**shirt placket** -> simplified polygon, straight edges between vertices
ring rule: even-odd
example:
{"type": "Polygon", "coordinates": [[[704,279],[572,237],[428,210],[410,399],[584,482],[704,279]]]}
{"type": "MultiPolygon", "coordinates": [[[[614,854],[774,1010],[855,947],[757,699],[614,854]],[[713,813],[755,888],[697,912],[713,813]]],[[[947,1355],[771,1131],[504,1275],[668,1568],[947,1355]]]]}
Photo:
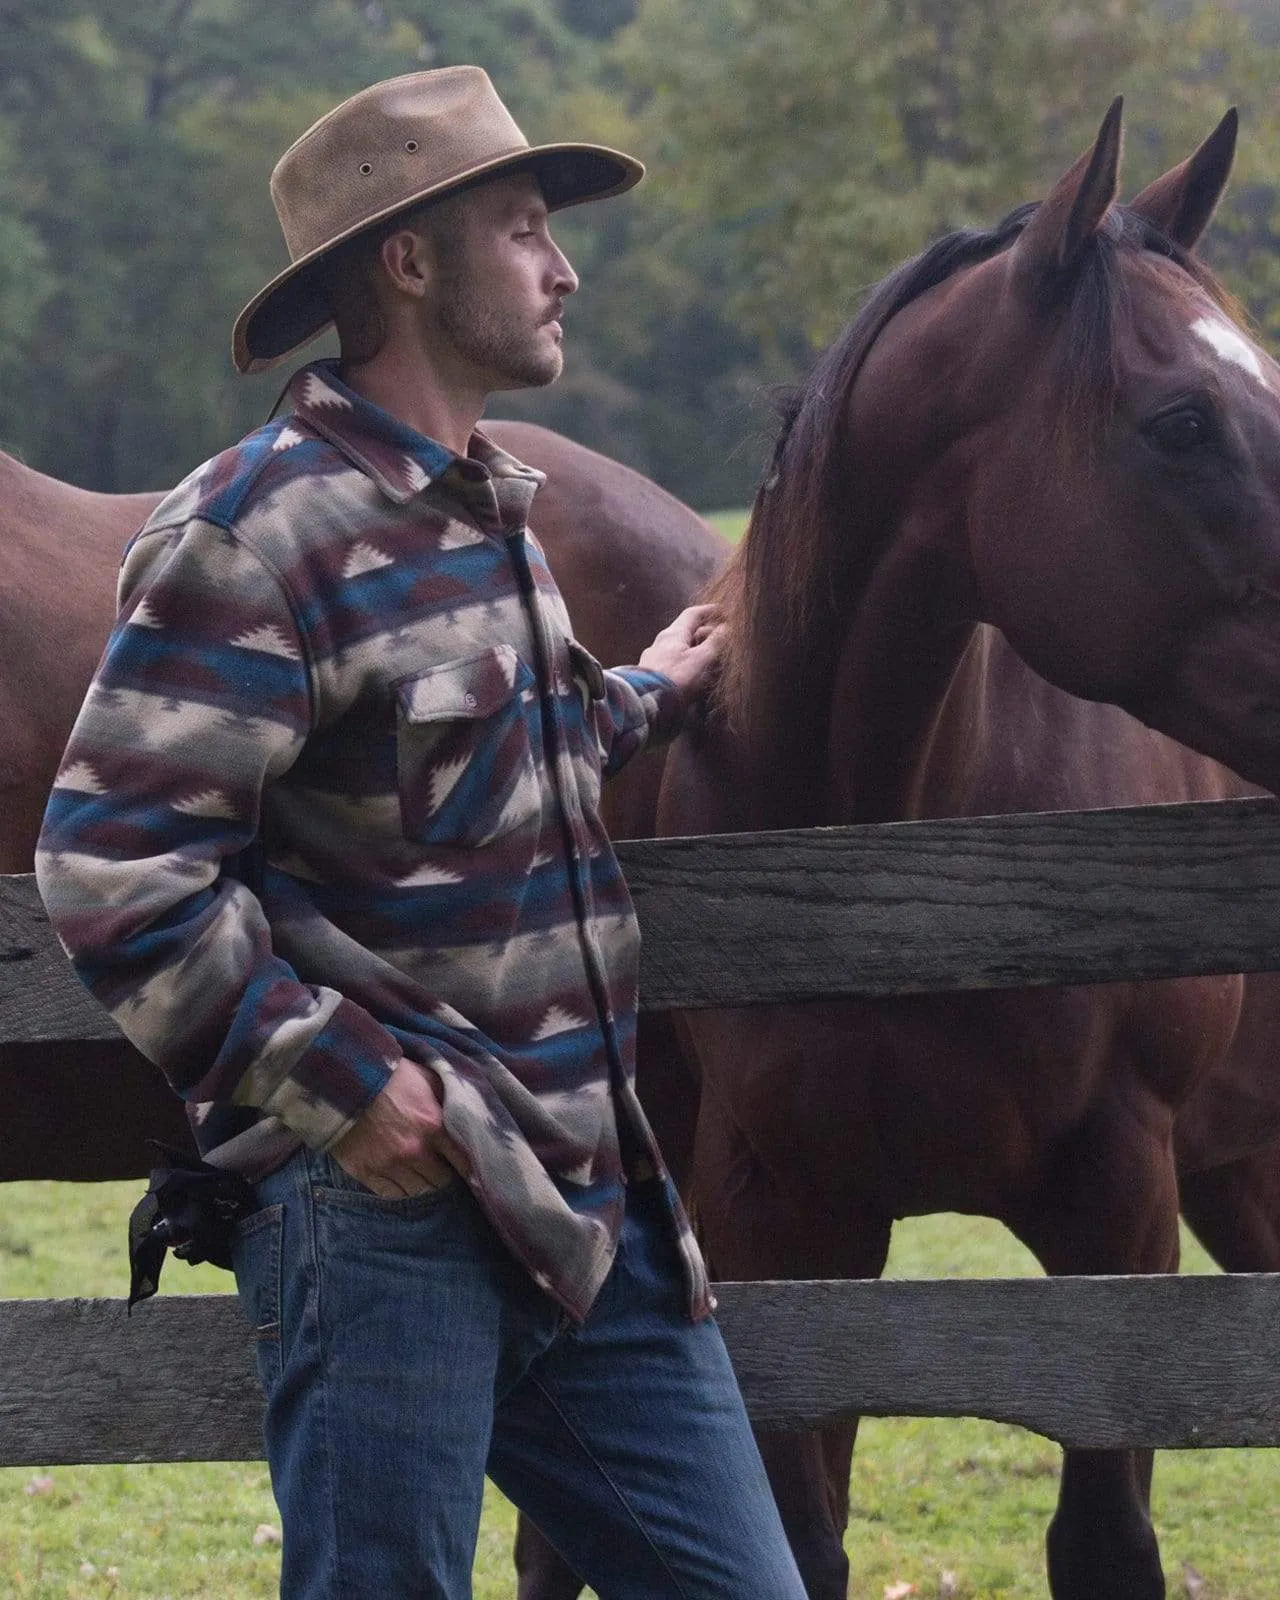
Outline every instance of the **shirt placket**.
{"type": "Polygon", "coordinates": [[[569,797],[573,794],[571,759],[558,686],[553,668],[549,636],[522,529],[507,535],[506,541],[534,643],[544,741],[569,872],[569,878],[588,984],[604,1040],[614,1106],[620,1109],[623,1104],[619,1091],[626,1078],[609,991],[605,961],[596,930],[590,876],[590,854],[569,797]]]}

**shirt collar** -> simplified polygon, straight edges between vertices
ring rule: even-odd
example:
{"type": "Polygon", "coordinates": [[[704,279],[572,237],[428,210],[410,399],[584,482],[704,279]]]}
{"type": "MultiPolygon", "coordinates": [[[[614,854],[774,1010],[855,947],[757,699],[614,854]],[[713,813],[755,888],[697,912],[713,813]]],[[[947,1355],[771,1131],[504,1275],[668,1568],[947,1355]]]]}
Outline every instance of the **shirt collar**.
{"type": "Polygon", "coordinates": [[[337,375],[337,361],[328,358],[310,363],[291,378],[287,391],[296,418],[335,447],[350,463],[371,479],[394,503],[403,504],[436,482],[482,521],[522,527],[534,494],[546,476],[501,450],[481,432],[473,433],[465,458],[419,432],[346,386],[337,375]]]}

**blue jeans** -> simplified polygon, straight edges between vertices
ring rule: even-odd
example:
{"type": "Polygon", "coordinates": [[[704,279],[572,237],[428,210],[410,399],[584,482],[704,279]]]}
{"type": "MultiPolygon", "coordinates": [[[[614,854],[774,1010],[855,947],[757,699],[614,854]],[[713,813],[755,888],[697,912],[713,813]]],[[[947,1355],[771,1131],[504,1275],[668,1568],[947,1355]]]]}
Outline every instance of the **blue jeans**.
{"type": "Polygon", "coordinates": [[[284,1533],[282,1591],[285,1600],[462,1600],[469,1595],[485,1473],[527,1513],[603,1600],[805,1600],[721,1338],[713,1322],[691,1324],[665,1202],[656,1182],[631,1187],[616,1261],[585,1324],[574,1326],[504,1249],[463,1181],[414,1199],[382,1200],[360,1187],[325,1155],[302,1151],[259,1187],[260,1208],[241,1224],[234,1257],[238,1288],[257,1333],[257,1360],[266,1398],[266,1448],[284,1533]]]}

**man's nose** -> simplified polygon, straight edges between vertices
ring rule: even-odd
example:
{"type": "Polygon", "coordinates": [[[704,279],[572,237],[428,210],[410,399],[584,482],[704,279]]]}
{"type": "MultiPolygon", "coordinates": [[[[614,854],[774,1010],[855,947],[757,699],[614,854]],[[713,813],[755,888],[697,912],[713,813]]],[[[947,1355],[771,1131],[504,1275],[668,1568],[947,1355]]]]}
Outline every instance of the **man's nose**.
{"type": "Polygon", "coordinates": [[[564,253],[557,246],[554,251],[551,269],[555,293],[559,295],[573,294],[579,286],[579,279],[564,253]]]}

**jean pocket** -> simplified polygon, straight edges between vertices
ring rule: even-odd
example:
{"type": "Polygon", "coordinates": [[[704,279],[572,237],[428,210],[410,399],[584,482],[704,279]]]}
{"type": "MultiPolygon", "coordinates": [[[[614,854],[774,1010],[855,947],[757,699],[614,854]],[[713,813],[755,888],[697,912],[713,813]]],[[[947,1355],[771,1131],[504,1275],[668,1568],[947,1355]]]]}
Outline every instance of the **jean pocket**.
{"type": "Polygon", "coordinates": [[[282,1290],[283,1204],[275,1204],[251,1213],[235,1227],[232,1244],[232,1262],[242,1309],[254,1332],[256,1362],[262,1387],[268,1394],[281,1375],[283,1362],[281,1324],[282,1290]]]}
{"type": "Polygon", "coordinates": [[[332,1155],[316,1153],[312,1158],[312,1197],[319,1203],[352,1211],[410,1217],[424,1214],[454,1192],[461,1182],[456,1175],[449,1177],[443,1184],[410,1196],[385,1197],[378,1195],[346,1171],[332,1155]]]}
{"type": "Polygon", "coordinates": [[[530,719],[539,717],[533,673],[511,646],[500,644],[467,658],[437,664],[397,683],[397,775],[402,825],[406,837],[418,843],[476,848],[540,819],[542,798],[531,744],[530,719]]]}

